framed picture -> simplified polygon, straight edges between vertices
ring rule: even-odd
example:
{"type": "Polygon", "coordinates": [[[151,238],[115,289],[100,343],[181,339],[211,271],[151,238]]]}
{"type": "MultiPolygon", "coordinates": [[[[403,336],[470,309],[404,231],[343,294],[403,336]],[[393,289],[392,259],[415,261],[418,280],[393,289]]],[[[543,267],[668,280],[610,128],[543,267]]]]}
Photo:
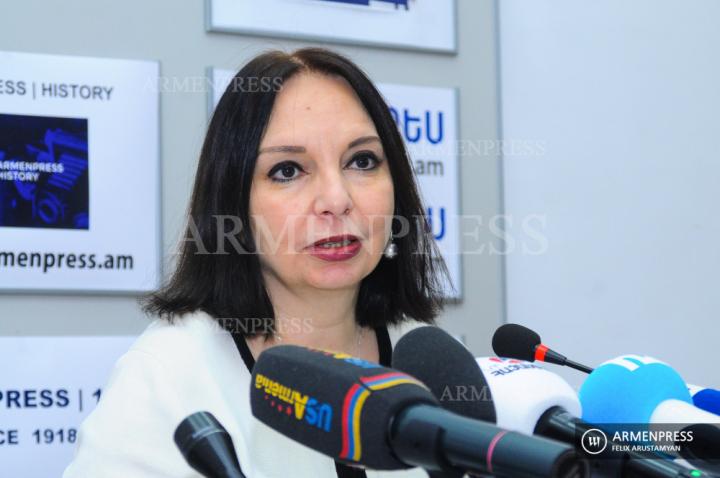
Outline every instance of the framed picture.
{"type": "Polygon", "coordinates": [[[159,136],[158,62],[0,52],[3,75],[0,81],[0,291],[145,292],[158,286],[160,268],[159,136]]]}
{"type": "Polygon", "coordinates": [[[209,31],[238,33],[277,37],[422,50],[452,53],[456,52],[456,0],[206,0],[206,26],[209,31]]]}

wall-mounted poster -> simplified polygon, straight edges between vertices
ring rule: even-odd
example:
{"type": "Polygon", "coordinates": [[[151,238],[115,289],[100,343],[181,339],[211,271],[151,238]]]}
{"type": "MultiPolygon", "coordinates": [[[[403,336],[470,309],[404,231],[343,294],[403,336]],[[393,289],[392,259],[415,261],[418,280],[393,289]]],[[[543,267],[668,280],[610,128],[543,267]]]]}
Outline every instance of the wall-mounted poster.
{"type": "Polygon", "coordinates": [[[77,443],[80,424],[98,403],[114,364],[136,338],[127,336],[119,337],[0,337],[0,377],[0,461],[3,476],[36,478],[45,477],[60,477],[72,459],[77,443]]]}
{"type": "Polygon", "coordinates": [[[446,52],[456,52],[456,0],[206,0],[206,26],[209,31],[241,33],[256,35],[326,41],[339,43],[358,44],[446,52]]]}
{"type": "Polygon", "coordinates": [[[158,62],[153,62],[0,52],[0,290],[10,291],[141,292],[157,287],[160,265],[159,169],[158,146],[158,62]]]}
{"type": "MultiPolygon", "coordinates": [[[[445,283],[445,297],[457,300],[462,298],[462,261],[460,239],[460,199],[459,183],[457,90],[453,88],[435,87],[426,87],[380,83],[376,85],[390,106],[391,112],[405,141],[435,238],[448,268],[454,288],[445,283]]],[[[234,76],[234,72],[226,69],[211,68],[209,72],[210,82],[213,86],[209,99],[209,110],[212,111],[234,76]]]]}

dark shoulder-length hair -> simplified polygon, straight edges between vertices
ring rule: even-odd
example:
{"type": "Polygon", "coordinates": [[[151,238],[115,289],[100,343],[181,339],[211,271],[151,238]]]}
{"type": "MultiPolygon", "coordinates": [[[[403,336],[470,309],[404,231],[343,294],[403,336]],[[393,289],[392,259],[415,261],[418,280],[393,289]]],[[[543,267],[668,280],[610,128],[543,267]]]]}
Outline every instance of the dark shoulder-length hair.
{"type": "Polygon", "coordinates": [[[226,219],[239,217],[239,224],[249,225],[249,202],[251,185],[261,139],[267,126],[274,102],[283,82],[302,72],[315,72],[344,78],[354,90],[374,123],[386,155],[394,185],[395,213],[392,227],[399,254],[393,259],[383,258],[375,269],[361,281],[356,308],[356,320],[363,326],[375,327],[399,323],[409,319],[432,324],[443,306],[443,277],[449,279],[447,268],[438,250],[417,189],[411,163],[397,126],[385,101],[366,74],[350,60],[334,52],[319,48],[303,48],[289,54],[281,51],[269,51],[254,58],[237,73],[223,94],[212,116],[201,152],[190,205],[185,239],[181,246],[175,271],[161,289],[144,298],[144,311],[168,319],[199,310],[206,312],[225,326],[231,318],[234,328],[249,337],[261,333],[249,323],[259,318],[263,320],[262,334],[272,335],[274,323],[273,307],[265,287],[252,233],[249,227],[238,227],[238,222],[226,219]]]}

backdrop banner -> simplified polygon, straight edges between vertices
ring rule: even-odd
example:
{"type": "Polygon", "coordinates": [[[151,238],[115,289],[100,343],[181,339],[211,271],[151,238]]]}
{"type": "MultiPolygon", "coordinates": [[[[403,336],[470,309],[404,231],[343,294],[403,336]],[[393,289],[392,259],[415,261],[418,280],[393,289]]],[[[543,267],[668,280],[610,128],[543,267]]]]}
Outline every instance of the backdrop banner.
{"type": "Polygon", "coordinates": [[[4,476],[35,478],[59,477],[72,459],[81,422],[93,409],[102,395],[102,388],[108,379],[114,364],[136,338],[124,337],[0,337],[0,363],[2,367],[0,386],[0,460],[4,476]]]}
{"type": "Polygon", "coordinates": [[[139,292],[157,287],[160,265],[159,165],[158,150],[158,88],[159,66],[156,62],[88,58],[22,53],[0,52],[0,290],[22,291],[139,292]]]}

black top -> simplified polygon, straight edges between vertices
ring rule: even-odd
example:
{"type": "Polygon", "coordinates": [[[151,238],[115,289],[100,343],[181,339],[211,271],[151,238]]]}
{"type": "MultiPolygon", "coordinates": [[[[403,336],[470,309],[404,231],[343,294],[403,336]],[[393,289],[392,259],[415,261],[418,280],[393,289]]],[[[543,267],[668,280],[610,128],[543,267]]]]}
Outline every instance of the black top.
{"type": "MultiPolygon", "coordinates": [[[[383,325],[375,329],[378,344],[379,358],[380,365],[390,368],[392,353],[392,345],[387,328],[383,325]]],[[[249,372],[252,373],[255,362],[255,360],[243,335],[238,333],[232,333],[233,340],[249,372]]],[[[335,464],[338,478],[366,478],[366,474],[363,469],[352,467],[336,461],[335,464]]]]}

